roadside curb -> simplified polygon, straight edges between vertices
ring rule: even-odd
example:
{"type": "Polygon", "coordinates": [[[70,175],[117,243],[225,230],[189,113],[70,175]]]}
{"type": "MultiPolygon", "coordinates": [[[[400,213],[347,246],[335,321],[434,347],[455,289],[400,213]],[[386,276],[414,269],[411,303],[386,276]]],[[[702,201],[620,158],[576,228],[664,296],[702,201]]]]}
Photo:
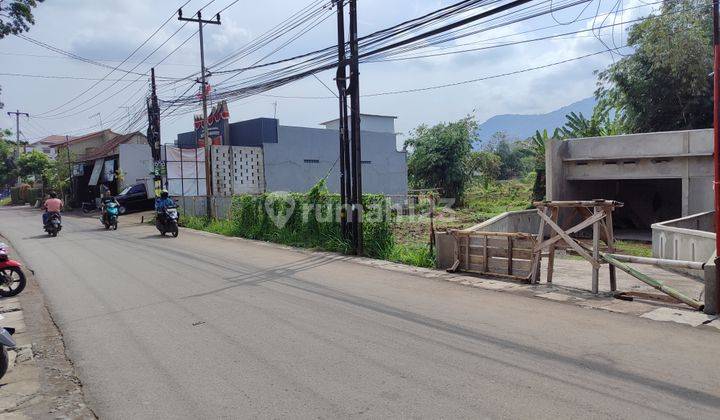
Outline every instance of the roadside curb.
{"type": "Polygon", "coordinates": [[[331,252],[300,248],[269,242],[229,236],[187,228],[182,229],[197,235],[231,241],[245,242],[277,249],[287,250],[307,255],[321,256],[330,260],[348,262],[422,277],[428,279],[453,283],[463,286],[498,292],[505,292],[530,298],[543,299],[562,304],[570,304],[582,308],[599,310],[633,316],[657,322],[668,322],[720,332],[720,317],[707,315],[672,304],[661,305],[637,301],[631,302],[615,299],[611,293],[605,291],[594,296],[590,291],[548,284],[533,285],[499,279],[472,275],[448,273],[440,270],[411,266],[394,262],[363,257],[344,255],[331,252]],[[696,321],[703,316],[702,322],[696,321]]]}

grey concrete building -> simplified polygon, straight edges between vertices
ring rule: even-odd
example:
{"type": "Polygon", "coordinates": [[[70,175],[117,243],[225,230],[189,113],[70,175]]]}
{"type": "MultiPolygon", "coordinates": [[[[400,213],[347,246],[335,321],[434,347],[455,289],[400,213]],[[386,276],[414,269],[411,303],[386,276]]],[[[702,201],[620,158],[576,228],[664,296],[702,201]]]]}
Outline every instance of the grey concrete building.
{"type": "Polygon", "coordinates": [[[552,140],[546,146],[547,196],[548,200],[574,200],[602,198],[623,201],[626,205],[617,211],[614,222],[617,229],[650,231],[651,224],[713,210],[712,178],[713,130],[682,131],[576,139],[564,141],[552,140]]]}
{"type": "MultiPolygon", "coordinates": [[[[330,191],[339,193],[339,160],[338,119],[320,124],[325,128],[312,128],[280,125],[277,119],[263,118],[227,124],[221,143],[228,146],[255,147],[262,149],[264,181],[264,191],[305,192],[327,175],[327,184],[330,191]]],[[[361,122],[363,188],[366,193],[377,193],[391,196],[397,201],[402,201],[406,198],[408,190],[406,152],[397,150],[394,124],[395,116],[363,115],[361,122]]],[[[197,146],[197,135],[195,131],[178,135],[177,145],[182,148],[193,148],[197,146]]]]}

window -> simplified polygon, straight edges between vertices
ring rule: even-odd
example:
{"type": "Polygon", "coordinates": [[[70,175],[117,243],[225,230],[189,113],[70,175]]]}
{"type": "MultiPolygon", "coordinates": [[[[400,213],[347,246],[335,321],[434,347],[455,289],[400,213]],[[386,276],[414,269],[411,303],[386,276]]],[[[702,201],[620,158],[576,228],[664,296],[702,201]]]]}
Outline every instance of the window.
{"type": "Polygon", "coordinates": [[[306,159],[305,158],[304,163],[313,164],[318,164],[321,162],[317,159],[306,159]]]}
{"type": "Polygon", "coordinates": [[[361,160],[361,164],[370,164],[373,162],[371,161],[365,160],[361,160]]]}

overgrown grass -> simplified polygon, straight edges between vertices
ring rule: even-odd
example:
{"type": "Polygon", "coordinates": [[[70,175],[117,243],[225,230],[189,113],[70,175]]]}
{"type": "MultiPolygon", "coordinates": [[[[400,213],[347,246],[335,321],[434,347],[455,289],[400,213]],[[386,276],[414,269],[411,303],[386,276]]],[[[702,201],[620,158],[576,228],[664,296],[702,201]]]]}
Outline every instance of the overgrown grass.
{"type": "Polygon", "coordinates": [[[8,197],[0,199],[0,206],[7,206],[11,205],[12,201],[11,197],[8,197]]]}
{"type": "Polygon", "coordinates": [[[510,211],[523,210],[529,208],[532,203],[532,190],[536,173],[531,173],[522,178],[495,182],[491,183],[486,186],[481,183],[477,183],[470,187],[466,194],[465,200],[466,204],[466,208],[474,213],[476,218],[486,220],[504,212],[510,211]]]}
{"type": "Polygon", "coordinates": [[[435,255],[429,251],[429,246],[420,244],[408,244],[396,243],[389,252],[388,260],[394,262],[420,267],[431,268],[435,266],[435,255]]]}

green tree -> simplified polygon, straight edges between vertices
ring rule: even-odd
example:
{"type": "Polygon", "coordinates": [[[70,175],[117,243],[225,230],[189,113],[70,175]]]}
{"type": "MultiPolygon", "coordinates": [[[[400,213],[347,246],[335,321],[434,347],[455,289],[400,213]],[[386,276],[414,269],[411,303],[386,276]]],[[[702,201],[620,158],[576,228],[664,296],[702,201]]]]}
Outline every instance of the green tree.
{"type": "Polygon", "coordinates": [[[486,189],[490,183],[497,180],[500,174],[502,162],[500,156],[488,151],[475,151],[471,153],[469,167],[471,173],[475,176],[479,175],[486,189]]]}
{"type": "Polygon", "coordinates": [[[34,17],[32,11],[38,4],[44,2],[44,0],[12,0],[10,1],[0,1],[0,39],[12,34],[16,35],[29,30],[30,26],[35,24],[34,17]]]}
{"type": "Polygon", "coordinates": [[[600,137],[613,135],[624,134],[625,122],[624,117],[614,112],[611,118],[610,109],[600,104],[594,108],[592,117],[588,119],[581,113],[577,114],[572,112],[566,116],[566,124],[555,133],[566,139],[571,138],[600,137]]]}
{"type": "Polygon", "coordinates": [[[674,0],[664,2],[659,13],[633,26],[629,31],[627,44],[635,50],[632,54],[619,60],[600,73],[596,95],[604,107],[617,109],[624,117],[624,126],[628,132],[643,132],[706,128],[712,126],[713,106],[712,82],[708,76],[713,66],[712,29],[712,14],[707,6],[712,3],[705,0],[674,0]]]}
{"type": "Polygon", "coordinates": [[[405,145],[410,151],[408,162],[408,173],[410,184],[415,188],[438,188],[445,197],[454,198],[458,204],[462,203],[466,185],[472,174],[467,170],[467,166],[472,147],[476,140],[477,122],[469,116],[456,122],[439,124],[431,127],[424,125],[417,127],[411,134],[405,145]]]}
{"type": "Polygon", "coordinates": [[[41,152],[36,150],[30,151],[32,152],[22,154],[17,161],[18,175],[25,181],[32,177],[36,180],[41,180],[46,183],[45,176],[50,173],[49,170],[54,166],[52,161],[48,156],[41,152]]]}
{"type": "Polygon", "coordinates": [[[12,135],[12,131],[5,129],[0,129],[0,186],[11,184],[16,177],[16,166],[14,160],[14,145],[5,140],[12,135]]]}
{"type": "Polygon", "coordinates": [[[529,153],[522,141],[512,141],[505,132],[496,132],[492,137],[489,142],[485,147],[486,151],[493,153],[499,157],[501,162],[498,179],[505,180],[515,178],[524,174],[531,168],[527,168],[525,164],[525,158],[529,153]]]}

